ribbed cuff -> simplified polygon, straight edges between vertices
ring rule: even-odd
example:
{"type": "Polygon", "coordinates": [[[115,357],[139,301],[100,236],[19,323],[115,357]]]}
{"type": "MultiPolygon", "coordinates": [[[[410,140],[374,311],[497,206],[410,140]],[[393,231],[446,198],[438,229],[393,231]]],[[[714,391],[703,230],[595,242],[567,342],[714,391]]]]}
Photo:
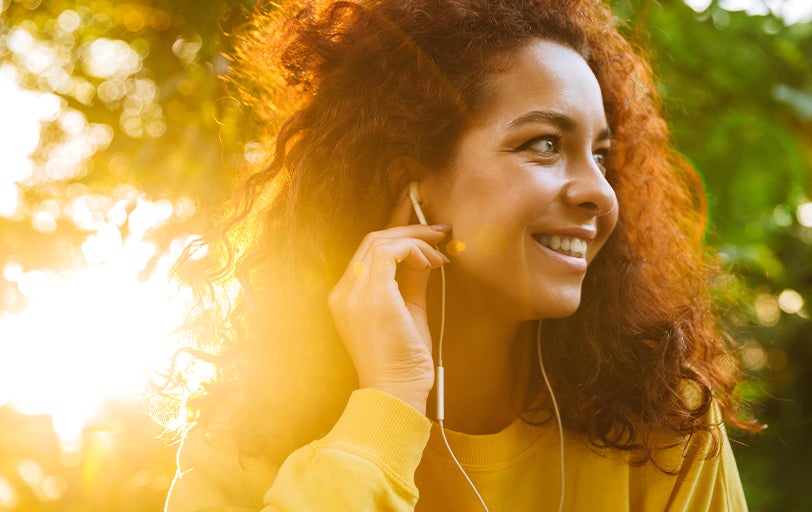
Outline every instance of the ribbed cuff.
{"type": "Polygon", "coordinates": [[[430,436],[431,422],[408,404],[386,393],[374,389],[364,388],[353,392],[343,413],[328,435],[321,441],[328,445],[340,445],[344,449],[351,447],[351,451],[372,459],[389,471],[394,473],[393,477],[408,482],[413,482],[414,475],[430,436]]]}

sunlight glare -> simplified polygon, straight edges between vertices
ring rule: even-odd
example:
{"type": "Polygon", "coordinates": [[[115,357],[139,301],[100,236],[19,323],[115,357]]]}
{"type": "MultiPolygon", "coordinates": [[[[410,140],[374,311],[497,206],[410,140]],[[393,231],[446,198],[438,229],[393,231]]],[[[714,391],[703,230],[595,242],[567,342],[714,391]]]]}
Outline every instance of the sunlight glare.
{"type": "MultiPolygon", "coordinates": [[[[82,246],[86,266],[59,271],[47,269],[25,268],[22,262],[11,259],[2,268],[3,275],[25,298],[26,307],[18,312],[0,311],[0,405],[9,404],[24,414],[50,414],[56,431],[66,450],[77,449],[86,423],[106,399],[130,400],[140,395],[151,370],[158,368],[169,359],[176,346],[167,339],[182,322],[189,304],[189,291],[170,283],[168,278],[171,266],[187,243],[186,236],[176,239],[163,254],[145,234],[174,214],[172,203],[164,200],[153,202],[122,187],[119,199],[79,196],[63,215],[79,214],[86,226],[92,226],[82,246]],[[119,225],[128,208],[132,208],[129,233],[124,237],[119,225]],[[144,279],[140,276],[149,262],[153,265],[149,278],[144,279]],[[119,223],[108,221],[100,211],[111,211],[119,223]],[[128,200],[138,206],[120,205],[128,200]]],[[[61,212],[50,203],[40,205],[44,216],[58,216],[61,212]]]]}
{"type": "Polygon", "coordinates": [[[13,66],[5,64],[0,67],[0,112],[4,112],[0,119],[0,153],[3,157],[3,170],[0,174],[0,216],[13,217],[20,206],[19,188],[18,184],[30,178],[34,170],[33,163],[30,158],[39,145],[42,122],[57,118],[61,109],[61,103],[56,95],[48,93],[40,93],[22,89],[19,84],[19,73],[13,66]]]}
{"type": "Polygon", "coordinates": [[[18,283],[29,298],[29,307],[20,313],[0,315],[0,337],[4,342],[0,347],[0,396],[11,397],[12,405],[25,414],[51,413],[58,434],[64,440],[73,439],[81,433],[85,421],[92,416],[95,409],[107,398],[131,398],[139,393],[148,368],[153,368],[169,354],[165,338],[179,323],[184,311],[177,296],[173,298],[165,278],[156,276],[143,283],[137,282],[137,275],[112,263],[53,275],[38,271],[24,273],[18,283]]]}

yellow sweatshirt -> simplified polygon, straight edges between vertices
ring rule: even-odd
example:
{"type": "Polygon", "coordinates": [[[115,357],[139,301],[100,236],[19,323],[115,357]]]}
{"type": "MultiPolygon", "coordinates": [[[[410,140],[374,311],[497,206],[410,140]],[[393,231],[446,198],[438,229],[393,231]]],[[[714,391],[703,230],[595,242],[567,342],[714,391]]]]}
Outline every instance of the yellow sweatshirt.
{"type": "MultiPolygon", "coordinates": [[[[369,389],[355,390],[340,418],[328,435],[291,453],[284,461],[240,459],[235,451],[212,445],[200,429],[192,429],[178,451],[178,471],[167,501],[166,512],[217,511],[439,511],[446,512],[483,510],[475,495],[451,459],[436,425],[397,398],[369,389]]],[[[565,510],[598,512],[639,511],[747,511],[735,461],[723,428],[718,456],[705,457],[713,445],[707,436],[699,436],[662,457],[675,467],[685,456],[686,462],[678,476],[668,476],[652,466],[630,467],[623,454],[609,450],[600,453],[575,435],[565,435],[565,510]]],[[[559,439],[555,421],[537,428],[518,420],[497,434],[472,436],[445,430],[452,448],[486,502],[490,511],[557,511],[560,493],[559,439]]]]}

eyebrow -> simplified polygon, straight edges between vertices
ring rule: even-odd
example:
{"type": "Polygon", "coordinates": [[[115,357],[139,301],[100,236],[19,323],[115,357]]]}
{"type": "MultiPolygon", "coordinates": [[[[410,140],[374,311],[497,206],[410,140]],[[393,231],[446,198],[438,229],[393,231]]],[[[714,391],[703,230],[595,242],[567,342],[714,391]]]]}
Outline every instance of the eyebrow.
{"type": "MultiPolygon", "coordinates": [[[[576,121],[571,117],[558,112],[546,110],[534,111],[526,113],[510,122],[508,127],[511,128],[527,124],[534,124],[541,123],[554,125],[565,132],[570,132],[574,131],[577,125],[576,121]]],[[[611,130],[607,127],[598,134],[597,141],[602,141],[611,139],[611,130]]]]}

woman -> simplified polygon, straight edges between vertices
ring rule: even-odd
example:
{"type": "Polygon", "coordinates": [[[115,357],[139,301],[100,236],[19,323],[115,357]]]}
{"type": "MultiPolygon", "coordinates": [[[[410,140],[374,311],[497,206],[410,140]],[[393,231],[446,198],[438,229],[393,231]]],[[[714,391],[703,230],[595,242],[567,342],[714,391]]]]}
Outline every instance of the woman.
{"type": "Polygon", "coordinates": [[[202,396],[183,402],[187,430],[178,457],[178,471],[166,510],[642,510],[746,510],[746,504],[721,418],[747,429],[731,396],[736,376],[724,336],[717,329],[708,289],[713,275],[703,247],[704,201],[697,174],[670,148],[668,131],[659,113],[649,68],[617,31],[609,8],[595,0],[361,0],[320,5],[286,6],[283,13],[258,11],[237,45],[235,84],[249,111],[256,114],[272,156],[240,188],[230,220],[208,240],[203,258],[191,251],[184,264],[185,276],[201,293],[201,313],[192,332],[197,355],[216,364],[217,377],[202,396]]]}

